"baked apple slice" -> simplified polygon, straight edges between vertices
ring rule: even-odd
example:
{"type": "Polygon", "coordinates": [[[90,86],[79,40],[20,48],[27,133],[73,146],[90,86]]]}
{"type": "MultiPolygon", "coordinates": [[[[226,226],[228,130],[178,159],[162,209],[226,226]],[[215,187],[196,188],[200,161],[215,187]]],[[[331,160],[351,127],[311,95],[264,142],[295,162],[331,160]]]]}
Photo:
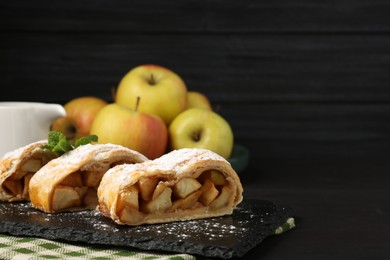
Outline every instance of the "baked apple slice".
{"type": "Polygon", "coordinates": [[[159,179],[157,178],[141,178],[138,182],[141,198],[146,201],[147,201],[151,200],[154,193],[154,191],[159,181],[159,179]]]}
{"type": "Polygon", "coordinates": [[[134,185],[129,188],[129,190],[122,193],[120,195],[118,202],[118,209],[121,210],[126,207],[129,207],[138,210],[139,208],[139,189],[138,187],[134,185]]]}
{"type": "Polygon", "coordinates": [[[203,184],[203,185],[201,189],[202,192],[200,196],[199,201],[203,204],[207,206],[210,205],[211,202],[213,202],[215,198],[219,195],[219,191],[218,190],[210,179],[206,179],[203,184]]]}
{"type": "Polygon", "coordinates": [[[172,206],[168,210],[173,212],[179,210],[184,210],[192,208],[196,206],[200,196],[202,193],[201,189],[196,191],[190,194],[186,197],[181,199],[175,200],[172,204],[172,206]]]}
{"type": "Polygon", "coordinates": [[[141,204],[142,210],[146,213],[156,212],[163,211],[170,207],[172,204],[171,196],[172,194],[172,189],[168,187],[162,182],[160,182],[156,187],[156,188],[153,194],[152,199],[151,201],[148,201],[141,204]]]}
{"type": "Polygon", "coordinates": [[[74,207],[78,207],[81,206],[81,202],[79,194],[75,189],[75,188],[69,186],[63,185],[58,185],[54,191],[52,200],[53,204],[53,211],[57,211],[66,208],[74,207]]]}
{"type": "Polygon", "coordinates": [[[186,198],[188,195],[201,188],[202,186],[196,179],[192,178],[182,178],[175,184],[173,188],[174,194],[176,197],[181,198],[186,198]]]}

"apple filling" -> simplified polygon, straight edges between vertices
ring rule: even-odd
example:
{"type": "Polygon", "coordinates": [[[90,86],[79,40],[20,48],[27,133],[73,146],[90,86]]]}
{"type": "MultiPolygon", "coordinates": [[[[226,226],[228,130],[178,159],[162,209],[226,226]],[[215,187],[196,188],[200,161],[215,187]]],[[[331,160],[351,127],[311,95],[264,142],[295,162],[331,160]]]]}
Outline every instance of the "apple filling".
{"type": "Polygon", "coordinates": [[[109,168],[119,164],[126,163],[123,161],[118,161],[104,167],[97,169],[79,170],[68,175],[61,183],[57,185],[54,191],[52,199],[53,211],[59,211],[72,208],[80,208],[95,209],[98,204],[97,191],[102,178],[105,173],[109,168]]]}
{"type": "Polygon", "coordinates": [[[223,174],[217,171],[211,170],[202,173],[199,177],[195,178],[184,177],[178,180],[166,180],[162,177],[158,178],[150,178],[144,177],[125,191],[120,194],[117,201],[117,211],[120,221],[127,223],[135,223],[140,222],[148,214],[174,213],[179,211],[203,207],[207,207],[211,210],[218,209],[228,205],[233,190],[223,174]]]}
{"type": "Polygon", "coordinates": [[[71,208],[85,207],[91,209],[96,207],[97,203],[97,199],[96,190],[105,171],[76,171],[66,177],[61,183],[57,185],[54,191],[52,199],[53,210],[58,211],[66,209],[71,208]]]}
{"type": "Polygon", "coordinates": [[[12,194],[15,197],[24,199],[29,200],[29,183],[32,176],[44,165],[50,160],[53,159],[48,157],[42,156],[43,157],[30,158],[26,160],[21,165],[14,174],[7,178],[2,184],[4,189],[8,194],[12,194]]]}

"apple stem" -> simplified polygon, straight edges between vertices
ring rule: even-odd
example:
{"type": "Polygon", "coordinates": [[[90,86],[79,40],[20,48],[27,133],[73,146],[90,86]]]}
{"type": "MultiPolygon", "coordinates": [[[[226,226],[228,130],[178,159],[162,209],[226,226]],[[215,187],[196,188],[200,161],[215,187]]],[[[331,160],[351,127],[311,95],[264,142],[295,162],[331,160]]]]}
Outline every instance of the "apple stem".
{"type": "Polygon", "coordinates": [[[151,74],[149,83],[151,84],[149,85],[155,85],[156,83],[155,79],[153,74],[151,74]]]}
{"type": "Polygon", "coordinates": [[[116,87],[112,86],[114,87],[111,87],[111,94],[114,101],[115,103],[116,99],[116,87]]]}
{"type": "Polygon", "coordinates": [[[136,113],[138,110],[138,109],[140,102],[140,96],[137,96],[135,108],[136,113]]]}
{"type": "Polygon", "coordinates": [[[192,139],[196,142],[200,141],[201,137],[201,131],[193,131],[192,134],[192,139]]]}

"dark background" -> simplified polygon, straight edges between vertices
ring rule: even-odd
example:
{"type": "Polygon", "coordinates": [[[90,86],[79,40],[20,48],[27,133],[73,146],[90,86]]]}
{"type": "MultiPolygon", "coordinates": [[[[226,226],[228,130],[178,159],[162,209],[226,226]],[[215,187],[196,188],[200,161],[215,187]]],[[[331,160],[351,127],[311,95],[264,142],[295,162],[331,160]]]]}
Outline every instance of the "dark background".
{"type": "MultiPolygon", "coordinates": [[[[232,125],[236,141],[248,147],[251,153],[249,168],[242,177],[245,182],[258,181],[258,186],[247,186],[248,197],[259,197],[287,203],[297,209],[297,219],[303,227],[286,235],[286,241],[280,238],[281,248],[265,250],[276,252],[289,251],[299,256],[317,256],[316,252],[326,253],[330,247],[341,245],[335,241],[323,248],[322,242],[334,241],[328,231],[334,228],[348,241],[352,237],[363,236],[370,242],[371,237],[360,233],[358,229],[342,230],[348,224],[366,227],[366,232],[375,232],[369,224],[376,223],[375,229],[380,229],[389,217],[388,195],[387,159],[390,154],[390,2],[382,0],[334,1],[303,0],[253,1],[198,1],[97,1],[89,0],[73,1],[0,1],[0,101],[20,100],[64,103],[77,96],[92,95],[111,101],[111,87],[116,87],[122,76],[135,66],[150,63],[166,66],[182,76],[189,89],[204,92],[218,110],[232,125]],[[331,206],[336,211],[322,220],[324,228],[315,225],[331,206]],[[365,215],[362,219],[331,218],[343,211],[345,216],[365,215]],[[361,211],[360,204],[366,205],[368,209],[361,211]],[[319,236],[327,241],[315,242],[319,236]],[[352,204],[355,210],[344,208],[352,204]]],[[[381,233],[381,249],[375,248],[354,247],[358,241],[350,241],[346,250],[340,248],[338,253],[347,252],[358,258],[362,252],[389,252],[389,228],[381,233]]],[[[271,239],[267,246],[272,247],[275,240],[271,239]]]]}

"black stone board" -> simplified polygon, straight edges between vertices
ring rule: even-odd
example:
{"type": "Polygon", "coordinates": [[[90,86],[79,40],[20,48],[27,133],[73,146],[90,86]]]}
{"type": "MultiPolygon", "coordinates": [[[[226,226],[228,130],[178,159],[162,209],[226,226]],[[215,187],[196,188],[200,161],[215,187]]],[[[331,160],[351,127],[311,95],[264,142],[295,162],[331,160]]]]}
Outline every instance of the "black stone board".
{"type": "Polygon", "coordinates": [[[150,225],[142,225],[133,227],[119,225],[94,210],[70,213],[47,214],[33,208],[29,202],[17,203],[0,203],[0,233],[7,233],[20,236],[34,236],[54,240],[58,240],[108,246],[122,246],[144,250],[185,253],[208,257],[229,258],[242,256],[269,236],[273,234],[275,229],[286,221],[293,213],[291,208],[280,206],[266,200],[244,200],[237,208],[232,215],[206,219],[150,225]]]}

